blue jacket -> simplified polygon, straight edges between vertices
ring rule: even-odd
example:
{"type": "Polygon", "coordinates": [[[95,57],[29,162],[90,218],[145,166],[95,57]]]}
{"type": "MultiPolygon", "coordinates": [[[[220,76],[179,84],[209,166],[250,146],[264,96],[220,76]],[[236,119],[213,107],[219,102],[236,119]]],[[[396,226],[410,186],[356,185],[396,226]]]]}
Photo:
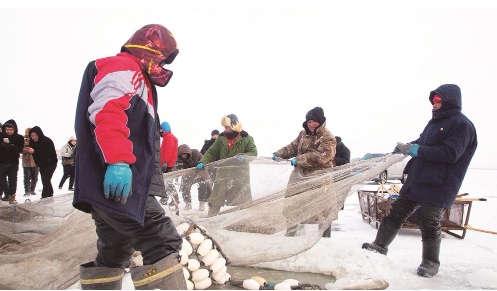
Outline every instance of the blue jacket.
{"type": "Polygon", "coordinates": [[[90,212],[92,205],[113,213],[125,216],[134,220],[143,225],[145,206],[151,179],[155,168],[155,135],[158,130],[157,113],[157,93],[147,74],[142,71],[139,60],[127,53],[121,53],[115,56],[101,59],[90,62],[85,71],[78,99],[75,122],[75,130],[78,141],[78,153],[76,157],[76,173],[73,206],[85,212],[90,212]],[[133,178],[132,183],[132,194],[125,205],[109,199],[105,199],[103,185],[107,165],[123,161],[131,166],[133,178]]]}
{"type": "Polygon", "coordinates": [[[477,136],[475,128],[471,121],[461,112],[461,91],[457,85],[445,84],[430,93],[429,99],[431,103],[435,93],[442,97],[442,107],[438,110],[433,112],[433,117],[428,123],[418,139],[412,142],[419,145],[418,156],[411,159],[407,180],[401,189],[400,194],[406,196],[413,201],[432,204],[441,207],[450,208],[458,193],[466,173],[468,167],[477,147],[477,136]]]}

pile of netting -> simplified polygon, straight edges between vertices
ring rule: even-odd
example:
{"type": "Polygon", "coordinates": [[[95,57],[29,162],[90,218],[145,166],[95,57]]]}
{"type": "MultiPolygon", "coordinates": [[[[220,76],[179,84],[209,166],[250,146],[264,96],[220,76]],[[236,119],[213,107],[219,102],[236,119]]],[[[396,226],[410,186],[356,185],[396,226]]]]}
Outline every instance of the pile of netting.
{"type": "MultiPolygon", "coordinates": [[[[315,172],[305,177],[299,169],[295,168],[286,160],[274,160],[264,157],[234,157],[209,164],[202,170],[191,168],[163,174],[166,185],[181,189],[182,183],[204,183],[212,190],[206,211],[174,209],[164,205],[167,214],[171,216],[176,225],[186,222],[193,222],[203,228],[216,243],[228,264],[241,266],[277,260],[296,255],[309,249],[321,238],[323,233],[337,217],[347,197],[361,187],[364,181],[370,181],[390,166],[402,160],[406,156],[398,154],[366,160],[361,160],[338,167],[315,172]]],[[[72,193],[64,195],[55,196],[53,200],[47,199],[14,205],[4,203],[0,204],[0,272],[3,276],[0,282],[0,289],[67,289],[79,280],[79,264],[95,259],[96,253],[96,240],[95,227],[90,215],[76,210],[72,206],[72,193]]],[[[193,200],[197,199],[195,185],[191,192],[193,200]]]]}

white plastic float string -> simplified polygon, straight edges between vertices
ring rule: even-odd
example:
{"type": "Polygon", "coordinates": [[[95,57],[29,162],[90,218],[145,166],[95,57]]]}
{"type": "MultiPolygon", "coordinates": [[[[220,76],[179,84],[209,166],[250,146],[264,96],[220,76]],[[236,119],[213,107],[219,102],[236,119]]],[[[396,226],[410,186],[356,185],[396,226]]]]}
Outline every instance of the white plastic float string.
{"type": "Polygon", "coordinates": [[[177,226],[177,230],[183,238],[182,250],[180,252],[181,259],[180,262],[183,266],[183,270],[188,290],[197,289],[205,289],[211,286],[213,282],[217,284],[225,284],[231,280],[231,275],[227,273],[226,260],[217,249],[209,235],[199,225],[186,222],[177,226]]]}
{"type": "Polygon", "coordinates": [[[252,277],[252,278],[241,281],[230,281],[229,283],[235,286],[250,290],[324,290],[320,286],[316,284],[301,283],[294,279],[287,279],[279,283],[267,282],[264,278],[257,276],[252,277]]]}

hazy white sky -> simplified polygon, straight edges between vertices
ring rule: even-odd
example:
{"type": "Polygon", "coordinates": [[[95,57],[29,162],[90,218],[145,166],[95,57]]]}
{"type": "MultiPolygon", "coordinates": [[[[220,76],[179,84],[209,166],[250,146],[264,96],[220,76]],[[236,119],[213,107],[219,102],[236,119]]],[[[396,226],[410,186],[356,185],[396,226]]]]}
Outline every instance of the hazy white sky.
{"type": "Polygon", "coordinates": [[[471,166],[497,168],[495,122],[497,71],[497,5],[487,1],[444,1],[420,2],[410,5],[389,1],[348,1],[346,5],[335,1],[252,1],[243,3],[232,1],[138,1],[110,5],[88,0],[83,4],[70,4],[60,1],[23,1],[15,8],[2,3],[0,7],[0,75],[4,89],[0,105],[0,122],[15,118],[22,133],[26,127],[40,126],[59,148],[74,134],[74,115],[82,74],[88,62],[94,59],[117,54],[122,44],[139,28],[148,23],[159,23],[171,30],[177,40],[180,52],[170,69],[175,73],[168,87],[159,88],[159,113],[162,120],[169,122],[180,142],[199,150],[213,129],[222,129],[220,122],[222,116],[233,113],[237,115],[245,130],[254,137],[260,156],[268,156],[294,139],[300,131],[306,112],[316,106],[323,107],[329,128],[333,134],[340,136],[351,151],[352,157],[361,157],[368,152],[391,152],[397,141],[407,142],[417,138],[431,117],[431,105],[428,100],[429,92],[442,84],[453,83],[460,86],[463,94],[463,111],[477,127],[479,146],[471,166]]]}

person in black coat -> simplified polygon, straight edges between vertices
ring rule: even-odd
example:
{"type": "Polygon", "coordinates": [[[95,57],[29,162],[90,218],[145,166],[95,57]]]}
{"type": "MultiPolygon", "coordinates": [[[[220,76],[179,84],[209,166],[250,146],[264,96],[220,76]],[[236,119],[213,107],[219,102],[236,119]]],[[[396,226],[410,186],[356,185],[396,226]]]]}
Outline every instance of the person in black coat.
{"type": "Polygon", "coordinates": [[[211,139],[209,140],[205,140],[204,144],[200,151],[201,154],[204,155],[206,151],[210,148],[220,134],[221,133],[217,130],[213,130],[211,133],[211,139]]]}
{"type": "Polygon", "coordinates": [[[341,137],[337,136],[335,136],[336,142],[337,140],[335,159],[334,157],[336,166],[339,166],[350,163],[350,151],[347,146],[343,143],[341,137]]]}
{"type": "Polygon", "coordinates": [[[440,264],[439,257],[441,241],[441,220],[446,209],[451,207],[455,200],[477,146],[477,137],[476,130],[473,124],[461,111],[462,105],[460,88],[453,84],[445,84],[430,92],[429,99],[433,107],[432,118],[428,123],[418,139],[407,144],[398,142],[394,152],[411,155],[408,167],[408,176],[398,196],[393,203],[389,214],[384,217],[378,230],[375,241],[371,243],[364,243],[361,247],[387,255],[389,244],[393,241],[406,218],[419,206],[419,220],[418,225],[421,232],[423,248],[422,255],[422,261],[417,271],[418,276],[431,277],[437,274],[440,264]]]}
{"type": "Polygon", "coordinates": [[[42,192],[41,198],[47,198],[53,196],[54,190],[51,181],[54,172],[57,167],[58,160],[56,150],[53,141],[49,137],[45,136],[41,128],[35,125],[29,132],[29,136],[30,140],[29,145],[26,149],[27,152],[32,154],[36,164],[40,169],[40,174],[43,187],[42,192]]]}
{"type": "Polygon", "coordinates": [[[16,122],[12,119],[5,122],[2,126],[2,130],[0,134],[0,195],[5,192],[6,198],[10,204],[16,204],[17,202],[15,198],[17,187],[17,181],[19,166],[19,160],[20,154],[23,148],[24,140],[22,136],[18,132],[18,128],[16,122]]]}

